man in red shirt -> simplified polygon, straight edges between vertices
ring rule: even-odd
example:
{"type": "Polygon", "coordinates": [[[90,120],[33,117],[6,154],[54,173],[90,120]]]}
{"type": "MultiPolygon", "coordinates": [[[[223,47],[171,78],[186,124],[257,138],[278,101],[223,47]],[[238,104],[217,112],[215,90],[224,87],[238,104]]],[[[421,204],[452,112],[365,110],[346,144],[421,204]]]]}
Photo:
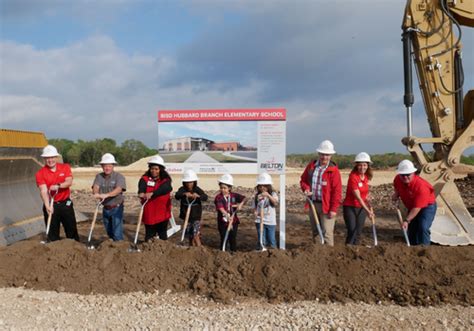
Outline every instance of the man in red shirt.
{"type": "MultiPolygon", "coordinates": [[[[336,153],[333,145],[328,139],[321,143],[317,149],[319,159],[311,161],[306,167],[300,179],[300,186],[303,192],[314,202],[320,222],[325,242],[330,246],[334,246],[334,230],[337,211],[341,203],[342,191],[342,184],[340,172],[336,164],[330,160],[332,155],[336,153]]],[[[309,214],[313,232],[313,240],[318,235],[316,221],[310,209],[309,214]]]]}
{"type": "Polygon", "coordinates": [[[56,148],[51,145],[47,145],[43,150],[42,156],[46,165],[36,173],[36,182],[40,191],[40,195],[44,203],[43,212],[46,224],[49,214],[52,214],[51,224],[48,235],[48,241],[55,241],[60,239],[60,223],[62,223],[67,238],[74,239],[79,242],[79,236],[77,230],[76,220],[72,202],[70,198],[70,189],[73,179],[71,169],[68,164],[62,164],[57,162],[57,158],[59,154],[56,148]],[[50,199],[54,199],[53,208],[50,207],[50,199]]]}
{"type": "Polygon", "coordinates": [[[400,198],[407,209],[408,213],[402,225],[404,229],[408,229],[409,240],[412,245],[430,245],[430,229],[435,216],[437,207],[434,192],[432,185],[414,173],[418,171],[410,160],[403,160],[398,164],[397,173],[398,173],[393,182],[395,191],[391,198],[395,203],[400,198]]]}

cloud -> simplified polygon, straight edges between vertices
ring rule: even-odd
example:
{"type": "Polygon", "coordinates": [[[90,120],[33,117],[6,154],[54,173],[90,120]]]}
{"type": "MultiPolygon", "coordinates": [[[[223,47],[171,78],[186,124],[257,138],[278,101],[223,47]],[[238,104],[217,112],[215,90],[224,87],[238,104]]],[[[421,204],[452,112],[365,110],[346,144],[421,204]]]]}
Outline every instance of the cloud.
{"type": "MultiPolygon", "coordinates": [[[[90,139],[107,136],[120,141],[132,138],[141,140],[153,148],[157,142],[157,109],[265,108],[282,107],[288,109],[287,148],[288,153],[313,151],[320,141],[329,138],[335,142],[337,151],[342,153],[404,151],[399,139],[406,134],[405,113],[402,101],[403,87],[400,27],[404,4],[397,1],[260,1],[257,7],[253,1],[206,1],[180,2],[192,16],[199,16],[205,24],[190,41],[167,53],[141,53],[119,46],[121,36],[95,33],[85,38],[50,48],[35,47],[25,42],[3,40],[0,44],[2,67],[0,87],[1,126],[16,129],[44,131],[49,138],[90,139]]],[[[74,19],[71,9],[64,8],[70,2],[21,0],[2,2],[2,17],[21,22],[26,15],[32,20],[50,15],[74,19]]],[[[415,134],[430,137],[425,113],[418,93],[414,119],[415,134]]],[[[120,12],[134,6],[134,1],[103,1],[97,8],[98,13],[110,11],[118,20],[120,12]]],[[[466,91],[473,81],[472,45],[465,42],[466,91]]],[[[79,17],[87,12],[90,1],[75,1],[79,17]]],[[[199,129],[219,134],[222,128],[209,123],[199,129]]],[[[251,139],[252,132],[241,130],[235,133],[241,141],[251,139]]],[[[165,129],[163,135],[173,137],[182,131],[165,129]]],[[[472,40],[473,32],[466,32],[464,40],[472,40]]],[[[185,128],[197,128],[190,124],[185,128]]]]}
{"type": "Polygon", "coordinates": [[[260,101],[283,101],[300,98],[309,99],[318,99],[340,95],[349,90],[365,90],[390,85],[402,80],[402,66],[400,34],[400,22],[403,11],[403,4],[395,2],[384,2],[383,6],[375,2],[340,2],[302,1],[296,6],[293,2],[265,1],[259,6],[228,5],[242,17],[234,23],[221,28],[222,22],[218,21],[194,41],[178,51],[176,71],[172,71],[165,82],[171,85],[178,85],[186,81],[194,81],[213,86],[241,86],[252,80],[260,80],[266,82],[266,88],[260,95],[260,101]],[[387,12],[397,12],[401,15],[386,15],[387,12]]]}

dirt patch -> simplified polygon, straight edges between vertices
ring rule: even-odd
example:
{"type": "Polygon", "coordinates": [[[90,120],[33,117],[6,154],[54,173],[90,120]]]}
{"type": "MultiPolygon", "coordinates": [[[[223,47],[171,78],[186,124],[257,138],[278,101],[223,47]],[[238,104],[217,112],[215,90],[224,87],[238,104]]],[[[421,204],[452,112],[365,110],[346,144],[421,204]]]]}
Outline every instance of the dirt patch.
{"type": "Polygon", "coordinates": [[[156,241],[142,245],[142,253],[127,253],[128,243],[105,242],[95,251],[89,251],[81,244],[67,239],[46,245],[33,241],[25,241],[1,250],[0,287],[20,287],[81,293],[100,293],[109,294],[138,291],[152,292],[156,289],[163,290],[188,291],[207,296],[219,301],[229,302],[235,297],[262,297],[272,301],[313,300],[347,302],[392,302],[402,305],[434,305],[444,303],[474,305],[474,288],[472,269],[474,262],[473,249],[469,247],[449,247],[409,248],[400,243],[375,248],[338,246],[331,248],[310,244],[296,250],[259,252],[239,252],[233,255],[210,248],[185,248],[177,246],[172,242],[156,241]]]}
{"type": "MultiPolygon", "coordinates": [[[[98,223],[94,235],[94,243],[98,249],[91,251],[85,248],[90,222],[79,223],[81,243],[65,240],[45,245],[40,244],[41,235],[0,249],[0,287],[19,287],[85,294],[92,293],[112,294],[139,291],[169,290],[199,294],[224,302],[231,302],[235,297],[263,298],[271,302],[306,300],[318,300],[322,302],[390,302],[402,305],[435,305],[449,303],[467,305],[474,305],[474,247],[445,247],[433,245],[427,248],[405,246],[390,203],[391,185],[381,185],[373,188],[374,204],[377,216],[378,247],[372,247],[371,228],[366,226],[360,246],[348,247],[344,245],[345,228],[342,216],[338,216],[335,231],[336,244],[333,248],[312,244],[310,227],[297,186],[290,187],[287,192],[287,251],[273,250],[265,252],[256,252],[257,241],[252,209],[247,205],[241,213],[242,224],[239,228],[237,254],[219,251],[219,239],[212,202],[205,203],[202,230],[205,247],[191,248],[179,242],[180,235],[174,235],[168,242],[158,241],[140,243],[141,253],[127,252],[135,231],[139,202],[133,194],[127,194],[125,204],[125,231],[126,241],[117,243],[107,240],[102,224],[98,223]]],[[[92,215],[95,204],[87,191],[73,191],[73,199],[77,210],[92,215]]],[[[471,192],[472,181],[462,183],[464,197],[471,192]]],[[[236,188],[238,192],[251,196],[252,189],[236,188]]],[[[216,192],[208,191],[211,198],[216,192]]],[[[177,204],[173,210],[177,217],[177,204]]]]}

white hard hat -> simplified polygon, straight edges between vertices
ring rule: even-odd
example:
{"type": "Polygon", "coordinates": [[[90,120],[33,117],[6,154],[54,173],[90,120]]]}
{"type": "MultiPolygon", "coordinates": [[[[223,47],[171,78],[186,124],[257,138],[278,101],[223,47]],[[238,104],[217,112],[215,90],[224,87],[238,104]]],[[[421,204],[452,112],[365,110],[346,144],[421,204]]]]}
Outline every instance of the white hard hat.
{"type": "Polygon", "coordinates": [[[257,178],[257,185],[273,185],[271,176],[267,173],[261,173],[257,178]]]}
{"type": "Polygon", "coordinates": [[[154,155],[156,156],[151,157],[148,162],[149,165],[152,164],[160,165],[164,167],[165,166],[164,161],[162,157],[158,155],[154,155]]]}
{"type": "Polygon", "coordinates": [[[232,175],[228,174],[223,174],[218,181],[220,183],[228,185],[233,186],[233,179],[232,175]]]}
{"type": "Polygon", "coordinates": [[[362,153],[357,154],[355,158],[354,162],[364,162],[371,163],[371,159],[369,154],[364,152],[360,152],[362,153]]]}
{"type": "Polygon", "coordinates": [[[400,174],[410,174],[416,172],[417,170],[414,165],[410,160],[403,160],[398,164],[397,173],[400,174]]]}
{"type": "Polygon", "coordinates": [[[47,146],[43,148],[43,153],[42,151],[41,157],[54,157],[59,156],[59,154],[57,150],[54,146],[50,145],[47,145],[47,146]]]}
{"type": "Polygon", "coordinates": [[[104,153],[106,154],[102,155],[101,162],[100,160],[99,164],[117,164],[117,163],[114,156],[110,153],[104,153]]]}
{"type": "Polygon", "coordinates": [[[198,180],[198,176],[197,175],[193,170],[189,169],[190,170],[186,170],[183,174],[182,182],[193,182],[198,180]]]}
{"type": "Polygon", "coordinates": [[[331,141],[327,140],[324,140],[318,147],[316,150],[318,153],[327,154],[334,154],[337,152],[334,150],[334,146],[331,141]]]}

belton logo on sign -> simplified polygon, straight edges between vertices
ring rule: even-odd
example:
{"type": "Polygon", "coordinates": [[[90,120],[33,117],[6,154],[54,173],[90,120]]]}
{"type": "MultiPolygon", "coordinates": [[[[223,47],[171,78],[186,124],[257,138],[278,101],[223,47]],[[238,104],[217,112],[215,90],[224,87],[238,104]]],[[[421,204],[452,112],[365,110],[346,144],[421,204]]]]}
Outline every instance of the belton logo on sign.
{"type": "Polygon", "coordinates": [[[284,168],[284,163],[278,162],[276,162],[274,156],[271,160],[265,161],[260,164],[260,169],[265,170],[263,171],[274,170],[283,170],[284,168]]]}

